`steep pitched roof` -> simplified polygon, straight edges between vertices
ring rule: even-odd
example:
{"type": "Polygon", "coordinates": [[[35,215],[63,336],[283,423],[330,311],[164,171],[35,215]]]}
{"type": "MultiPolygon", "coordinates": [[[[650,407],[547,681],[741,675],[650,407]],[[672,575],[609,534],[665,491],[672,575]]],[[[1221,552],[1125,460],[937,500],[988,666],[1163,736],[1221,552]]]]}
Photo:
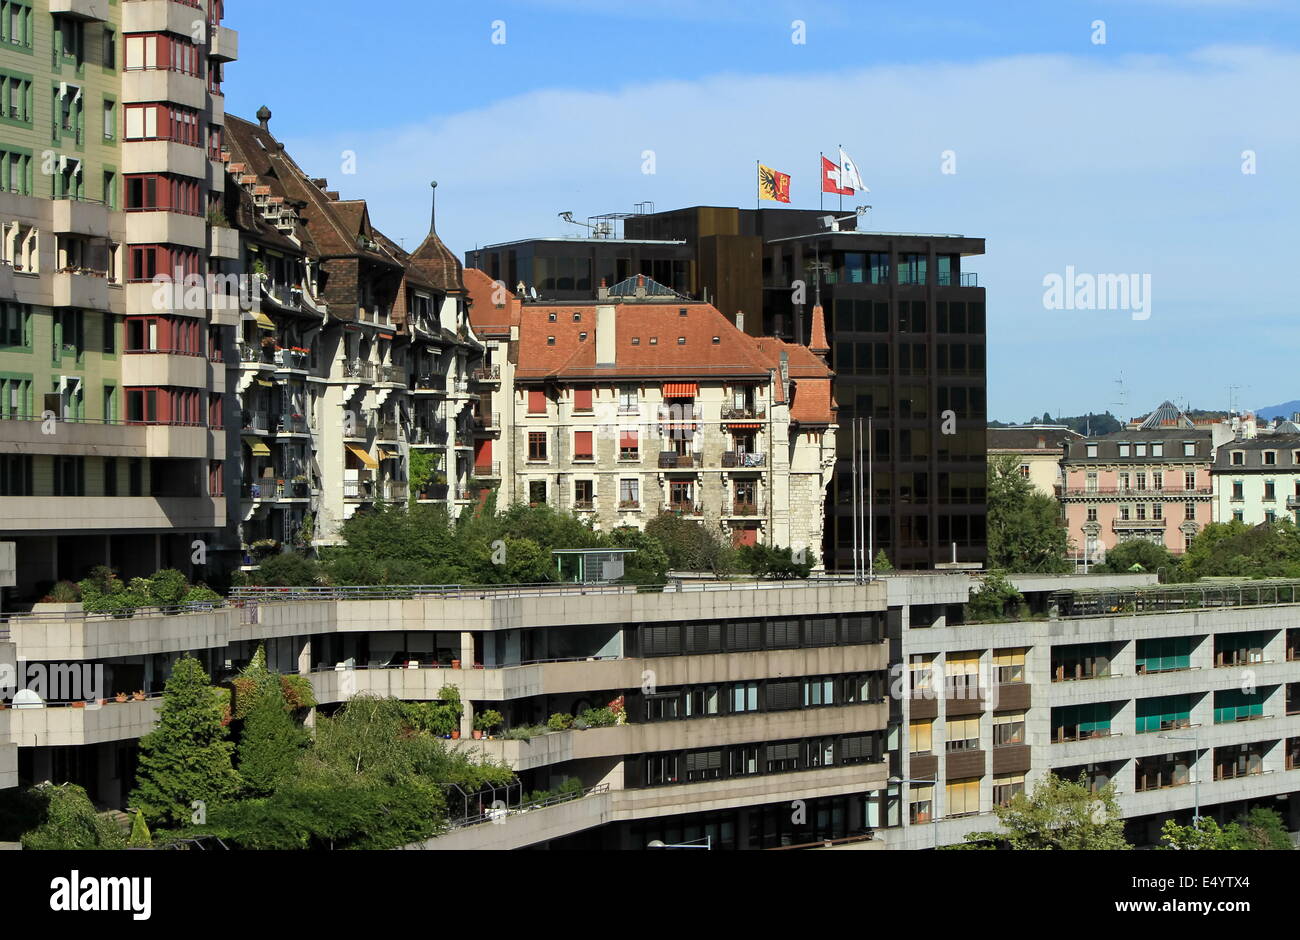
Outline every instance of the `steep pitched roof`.
{"type": "Polygon", "coordinates": [[[485,337],[508,338],[511,326],[520,324],[522,302],[510,291],[497,285],[485,272],[475,268],[466,268],[464,272],[464,282],[470,298],[469,315],[471,324],[476,334],[485,337]],[[494,296],[499,289],[503,292],[505,303],[500,307],[496,307],[494,296]]]}
{"type": "Polygon", "coordinates": [[[1165,401],[1156,409],[1139,425],[1139,429],[1145,430],[1174,427],[1191,428],[1195,426],[1194,422],[1179,409],[1169,401],[1165,401]]]}

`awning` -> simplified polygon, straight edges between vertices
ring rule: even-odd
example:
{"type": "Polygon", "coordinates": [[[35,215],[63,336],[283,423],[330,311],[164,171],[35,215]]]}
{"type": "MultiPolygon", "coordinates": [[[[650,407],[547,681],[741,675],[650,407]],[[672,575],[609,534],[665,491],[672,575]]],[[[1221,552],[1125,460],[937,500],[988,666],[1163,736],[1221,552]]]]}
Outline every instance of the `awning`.
{"type": "Polygon", "coordinates": [[[367,451],[360,447],[350,444],[345,444],[346,450],[350,452],[366,466],[371,469],[378,469],[378,463],[367,451]]]}
{"type": "Polygon", "coordinates": [[[275,331],[276,327],[273,321],[264,313],[259,312],[256,317],[256,321],[259,327],[262,329],[270,331],[275,331]]]}
{"type": "Polygon", "coordinates": [[[258,378],[256,381],[259,386],[268,387],[273,387],[274,383],[270,380],[262,379],[258,378]]]}
{"type": "Polygon", "coordinates": [[[255,437],[245,437],[243,441],[250,447],[251,453],[255,456],[270,456],[270,451],[268,445],[261,440],[255,437]]]}
{"type": "Polygon", "coordinates": [[[400,453],[391,449],[381,447],[379,450],[379,455],[380,459],[396,459],[400,457],[400,453]]]}
{"type": "Polygon", "coordinates": [[[731,430],[752,429],[760,429],[764,426],[760,423],[743,423],[727,421],[725,422],[731,430]]]}
{"type": "Polygon", "coordinates": [[[698,390],[698,384],[693,382],[688,383],[685,382],[681,383],[664,383],[663,388],[663,396],[667,398],[693,398],[697,396],[698,390]]]}

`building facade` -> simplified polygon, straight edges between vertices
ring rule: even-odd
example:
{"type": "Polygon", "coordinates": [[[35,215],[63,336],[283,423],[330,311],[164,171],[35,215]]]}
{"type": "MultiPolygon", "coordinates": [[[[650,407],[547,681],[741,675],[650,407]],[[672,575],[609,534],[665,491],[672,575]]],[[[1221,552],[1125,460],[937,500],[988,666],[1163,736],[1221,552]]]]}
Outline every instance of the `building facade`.
{"type": "Polygon", "coordinates": [[[1064,426],[1052,425],[1026,425],[1026,426],[987,428],[987,457],[992,461],[999,458],[1013,460],[1017,470],[1031,485],[1036,492],[1056,498],[1064,482],[1061,463],[1065,442],[1081,440],[1083,436],[1064,426]]]}
{"type": "Polygon", "coordinates": [[[189,569],[196,545],[211,542],[224,523],[222,412],[225,406],[225,366],[218,359],[222,332],[233,323],[229,313],[213,306],[206,282],[213,243],[222,240],[210,209],[221,200],[226,177],[220,159],[224,126],[223,70],[237,55],[237,34],[224,26],[221,0],[179,4],[165,0],[123,0],[119,3],[13,2],[4,3],[0,49],[0,300],[4,334],[0,352],[0,503],[3,534],[17,544],[19,594],[35,600],[57,579],[82,576],[94,564],[112,564],[129,576],[171,566],[189,569]]]}
{"type": "Polygon", "coordinates": [[[1268,434],[1249,439],[1231,441],[1219,447],[1212,470],[1214,522],[1240,521],[1253,526],[1285,519],[1300,523],[1300,435],[1268,434]]]}

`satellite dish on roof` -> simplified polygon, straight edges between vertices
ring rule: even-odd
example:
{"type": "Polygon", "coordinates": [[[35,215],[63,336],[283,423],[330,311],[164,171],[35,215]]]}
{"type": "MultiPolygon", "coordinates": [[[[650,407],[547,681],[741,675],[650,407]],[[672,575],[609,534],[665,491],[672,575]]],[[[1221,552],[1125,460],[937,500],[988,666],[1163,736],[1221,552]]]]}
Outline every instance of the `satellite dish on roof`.
{"type": "Polygon", "coordinates": [[[44,702],[38,693],[31,689],[21,689],[13,696],[12,705],[13,709],[28,708],[42,708],[46,707],[44,702]]]}

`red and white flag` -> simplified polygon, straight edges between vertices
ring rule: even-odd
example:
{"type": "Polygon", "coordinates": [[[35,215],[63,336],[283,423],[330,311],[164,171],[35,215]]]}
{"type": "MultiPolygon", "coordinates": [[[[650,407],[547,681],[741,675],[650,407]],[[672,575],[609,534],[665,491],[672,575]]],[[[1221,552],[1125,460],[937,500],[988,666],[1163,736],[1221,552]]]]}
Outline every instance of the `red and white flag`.
{"type": "Polygon", "coordinates": [[[828,159],[823,155],[821,159],[822,167],[822,192],[840,195],[854,195],[854,189],[848,186],[842,185],[841,167],[828,159]]]}

